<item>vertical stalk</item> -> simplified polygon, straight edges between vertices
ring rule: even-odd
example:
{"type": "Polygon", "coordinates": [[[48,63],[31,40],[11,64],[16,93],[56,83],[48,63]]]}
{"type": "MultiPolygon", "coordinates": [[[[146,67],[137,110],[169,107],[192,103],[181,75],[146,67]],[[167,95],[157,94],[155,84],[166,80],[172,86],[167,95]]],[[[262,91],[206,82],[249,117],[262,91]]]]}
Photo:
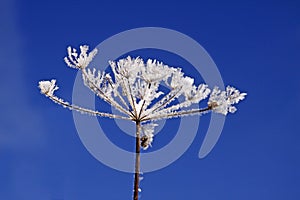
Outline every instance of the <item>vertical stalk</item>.
{"type": "Polygon", "coordinates": [[[134,183],[134,191],[133,200],[138,200],[139,186],[140,167],[140,130],[141,128],[140,121],[136,121],[136,149],[135,166],[134,183]]]}

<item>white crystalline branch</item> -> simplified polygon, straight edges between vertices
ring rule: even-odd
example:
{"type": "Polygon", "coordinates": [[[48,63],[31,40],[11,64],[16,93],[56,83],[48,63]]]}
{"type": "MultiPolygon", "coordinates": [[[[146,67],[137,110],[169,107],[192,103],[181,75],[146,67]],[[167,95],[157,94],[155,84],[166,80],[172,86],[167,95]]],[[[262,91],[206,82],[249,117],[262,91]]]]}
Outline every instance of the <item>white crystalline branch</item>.
{"type": "Polygon", "coordinates": [[[88,54],[87,52],[89,49],[90,48],[86,45],[82,45],[84,46],[80,46],[80,53],[78,56],[77,50],[74,48],[69,47],[67,48],[68,54],[68,56],[64,58],[64,60],[69,67],[80,69],[83,69],[88,66],[88,65],[92,60],[97,53],[97,49],[95,49],[88,54]]]}
{"type": "Polygon", "coordinates": [[[54,91],[58,89],[59,88],[56,84],[55,86],[56,80],[52,79],[54,80],[48,81],[41,81],[39,82],[39,86],[41,93],[45,95],[49,98],[54,102],[64,107],[65,108],[69,108],[70,110],[74,110],[80,112],[84,114],[89,114],[91,115],[104,117],[115,118],[121,119],[130,120],[130,118],[122,116],[114,115],[115,114],[105,113],[101,112],[80,107],[76,105],[73,105],[54,95],[54,91]]]}
{"type": "Polygon", "coordinates": [[[145,149],[150,146],[153,139],[154,124],[145,123],[157,120],[167,118],[181,117],[191,115],[199,115],[211,111],[225,115],[236,112],[235,105],[245,98],[246,93],[242,93],[233,87],[227,86],[225,91],[221,91],[217,86],[211,90],[206,84],[195,85],[193,78],[184,75],[181,69],[168,66],[159,61],[150,59],[145,62],[140,57],[134,58],[129,57],[116,61],[108,61],[112,70],[112,74],[88,68],[88,66],[97,53],[96,48],[88,53],[89,47],[85,45],[80,47],[79,54],[75,48],[67,47],[68,54],[64,59],[68,66],[80,70],[82,74],[84,84],[99,97],[115,108],[120,111],[121,115],[117,115],[86,109],[69,103],[55,96],[54,93],[58,88],[55,80],[39,82],[39,87],[42,93],[56,103],[73,110],[98,116],[124,119],[147,124],[142,131],[144,134],[144,139],[145,149]],[[196,109],[189,108],[194,104],[197,104],[208,98],[207,107],[196,109]],[[179,103],[175,103],[177,99],[180,99],[179,103]],[[162,90],[163,87],[167,87],[167,90],[162,90]]]}

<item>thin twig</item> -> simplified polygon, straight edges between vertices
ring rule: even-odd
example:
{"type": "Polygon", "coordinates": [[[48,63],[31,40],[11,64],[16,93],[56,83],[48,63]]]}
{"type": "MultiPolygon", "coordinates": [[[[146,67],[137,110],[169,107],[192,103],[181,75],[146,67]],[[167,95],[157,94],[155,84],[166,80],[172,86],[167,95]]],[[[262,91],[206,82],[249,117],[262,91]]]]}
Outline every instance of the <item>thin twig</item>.
{"type": "Polygon", "coordinates": [[[107,102],[113,106],[117,108],[117,109],[125,114],[131,115],[130,114],[129,112],[120,105],[119,104],[108,97],[101,91],[101,89],[96,86],[89,78],[87,74],[85,69],[83,70],[81,70],[83,74],[86,78],[87,81],[88,79],[88,82],[92,84],[93,87],[91,87],[88,85],[89,88],[97,94],[101,94],[102,96],[98,95],[102,98],[107,102]],[[95,90],[96,88],[96,92],[95,90]]]}
{"type": "MultiPolygon", "coordinates": [[[[138,119],[140,119],[143,109],[144,106],[146,101],[145,100],[144,98],[143,101],[138,117],[138,119]]],[[[151,81],[150,83],[149,81],[148,86],[145,92],[147,95],[147,93],[151,86],[151,81]]]]}
{"type": "Polygon", "coordinates": [[[114,118],[116,119],[133,120],[130,118],[126,117],[112,114],[108,113],[105,113],[88,109],[79,107],[80,106],[74,105],[73,105],[55,96],[48,96],[52,101],[64,107],[66,107],[70,109],[70,110],[74,110],[80,112],[93,115],[104,117],[114,118]]]}
{"type": "Polygon", "coordinates": [[[130,96],[132,103],[133,108],[135,116],[137,117],[137,109],[136,111],[135,103],[131,88],[129,83],[129,79],[127,79],[128,87],[130,95],[130,96]]]}
{"type": "Polygon", "coordinates": [[[127,104],[124,99],[117,90],[117,88],[116,90],[111,79],[107,78],[106,78],[111,86],[114,90],[116,94],[120,100],[129,112],[131,117],[132,117],[133,119],[134,115],[127,104]]]}
{"type": "Polygon", "coordinates": [[[155,117],[148,116],[148,117],[141,120],[143,122],[151,120],[154,120],[168,118],[181,117],[190,115],[195,114],[204,113],[209,111],[213,109],[211,107],[208,107],[200,109],[196,109],[181,111],[170,113],[158,115],[156,113],[155,117]]]}
{"type": "Polygon", "coordinates": [[[148,116],[149,113],[153,113],[157,110],[165,106],[172,101],[181,90],[182,86],[181,88],[176,88],[178,89],[172,96],[167,99],[164,98],[167,97],[172,94],[172,92],[175,90],[172,90],[164,97],[158,102],[153,105],[151,109],[149,109],[149,110],[145,115],[141,117],[142,122],[144,118],[148,116]],[[164,101],[166,102],[163,102],[164,101]]]}

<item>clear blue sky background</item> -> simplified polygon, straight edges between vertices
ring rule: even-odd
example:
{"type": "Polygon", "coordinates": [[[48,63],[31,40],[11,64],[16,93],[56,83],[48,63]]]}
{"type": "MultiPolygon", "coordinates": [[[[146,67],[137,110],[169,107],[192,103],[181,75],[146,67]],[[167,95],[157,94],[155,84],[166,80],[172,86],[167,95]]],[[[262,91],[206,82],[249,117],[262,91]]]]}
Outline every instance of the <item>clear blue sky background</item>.
{"type": "MultiPolygon", "coordinates": [[[[92,47],[113,35],[129,29],[148,26],[163,27],[179,31],[193,38],[205,48],[217,64],[225,83],[234,85],[249,93],[247,99],[238,106],[238,113],[228,116],[221,138],[209,156],[202,160],[198,160],[198,151],[209,121],[209,116],[202,117],[204,122],[193,144],[183,156],[170,166],[158,171],[146,174],[141,186],[143,190],[141,199],[148,200],[159,199],[250,200],[300,200],[300,130],[299,126],[300,78],[300,4],[297,0],[279,1],[198,1],[148,1],[36,1],[0,0],[0,51],[1,79],[0,152],[0,200],[118,200],[131,199],[132,191],[132,174],[116,171],[102,164],[91,156],[82,144],[75,129],[71,112],[55,105],[39,93],[37,86],[38,80],[56,78],[61,86],[60,94],[70,101],[76,71],[65,67],[63,60],[68,45],[76,46],[87,43],[92,47]]],[[[158,146],[163,146],[168,139],[156,141],[158,146]]]]}

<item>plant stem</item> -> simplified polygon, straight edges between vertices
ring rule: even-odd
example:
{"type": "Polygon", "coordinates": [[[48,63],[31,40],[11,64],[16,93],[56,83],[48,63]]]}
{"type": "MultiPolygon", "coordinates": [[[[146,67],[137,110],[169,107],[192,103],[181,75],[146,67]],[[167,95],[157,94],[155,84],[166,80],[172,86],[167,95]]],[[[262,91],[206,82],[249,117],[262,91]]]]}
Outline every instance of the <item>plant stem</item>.
{"type": "Polygon", "coordinates": [[[140,130],[141,128],[140,121],[136,121],[136,149],[135,166],[134,184],[134,191],[133,200],[138,200],[139,186],[140,167],[140,130]]]}

